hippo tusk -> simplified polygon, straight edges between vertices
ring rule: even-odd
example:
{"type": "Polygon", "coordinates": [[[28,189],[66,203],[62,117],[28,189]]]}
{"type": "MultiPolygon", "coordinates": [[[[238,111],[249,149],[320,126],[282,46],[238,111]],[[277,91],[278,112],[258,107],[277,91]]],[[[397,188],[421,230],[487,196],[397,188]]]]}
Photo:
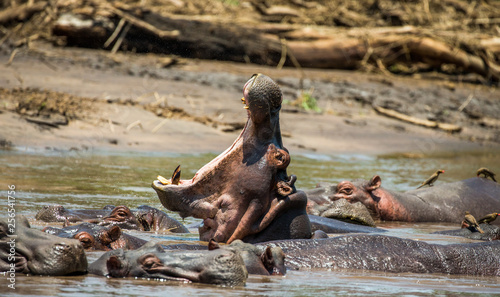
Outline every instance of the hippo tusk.
{"type": "Polygon", "coordinates": [[[174,171],[171,179],[171,183],[174,185],[178,185],[180,181],[181,172],[180,167],[180,165],[178,165],[174,171]]]}
{"type": "Polygon", "coordinates": [[[179,164],[174,171],[170,180],[169,180],[164,177],[160,175],[157,176],[157,179],[161,184],[166,185],[179,185],[181,173],[180,166],[179,164]]]}

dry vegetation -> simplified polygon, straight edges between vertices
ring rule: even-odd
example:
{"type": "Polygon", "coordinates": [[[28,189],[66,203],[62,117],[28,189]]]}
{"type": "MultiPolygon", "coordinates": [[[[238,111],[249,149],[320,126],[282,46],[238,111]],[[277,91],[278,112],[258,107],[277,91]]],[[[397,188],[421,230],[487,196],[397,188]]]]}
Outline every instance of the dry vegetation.
{"type": "Polygon", "coordinates": [[[485,83],[497,83],[500,79],[500,2],[496,1],[363,0],[359,1],[301,0],[280,1],[252,0],[248,1],[230,0],[209,1],[197,0],[137,0],[107,1],[45,0],[17,1],[13,0],[4,2],[0,16],[0,42],[5,50],[15,54],[16,48],[29,47],[32,40],[43,39],[55,44],[140,52],[155,52],[193,58],[225,60],[282,66],[364,70],[408,74],[436,71],[453,76],[472,75],[485,83]]]}

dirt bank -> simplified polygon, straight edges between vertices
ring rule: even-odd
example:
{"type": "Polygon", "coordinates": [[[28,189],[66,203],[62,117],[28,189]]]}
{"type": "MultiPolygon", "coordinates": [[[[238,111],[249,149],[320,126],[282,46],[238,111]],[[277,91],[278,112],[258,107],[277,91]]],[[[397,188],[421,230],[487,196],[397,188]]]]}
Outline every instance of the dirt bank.
{"type": "MultiPolygon", "coordinates": [[[[497,147],[500,140],[500,92],[497,88],[480,85],[436,80],[415,79],[379,74],[365,74],[351,71],[311,70],[298,71],[292,68],[277,69],[272,67],[187,59],[152,54],[110,53],[105,51],[74,48],[55,48],[43,42],[32,44],[30,50],[19,52],[11,62],[7,54],[0,56],[0,120],[2,145],[24,149],[75,151],[83,152],[97,150],[175,152],[220,152],[229,146],[237,136],[246,120],[246,113],[241,104],[242,88],[247,79],[255,72],[265,73],[275,79],[282,87],[285,101],[281,115],[285,146],[293,153],[314,153],[327,154],[348,153],[383,154],[399,152],[430,153],[443,150],[474,150],[497,147]],[[419,118],[458,125],[461,132],[451,133],[438,129],[431,129],[389,118],[376,112],[372,106],[380,106],[419,118]],[[299,101],[309,96],[316,100],[317,110],[304,110],[299,101]]],[[[305,107],[315,108],[314,101],[305,107]]]]}

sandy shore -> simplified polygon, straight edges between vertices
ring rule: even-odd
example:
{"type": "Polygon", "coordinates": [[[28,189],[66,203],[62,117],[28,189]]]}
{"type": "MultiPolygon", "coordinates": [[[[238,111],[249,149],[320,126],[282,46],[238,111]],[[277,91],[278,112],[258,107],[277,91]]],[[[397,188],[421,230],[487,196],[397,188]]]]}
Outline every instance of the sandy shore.
{"type": "Polygon", "coordinates": [[[427,154],[442,151],[488,150],[497,147],[500,140],[499,102],[500,92],[497,88],[449,81],[406,78],[342,71],[305,70],[303,74],[295,69],[277,69],[268,67],[222,62],[176,59],[168,57],[151,55],[119,54],[112,55],[103,51],[69,48],[53,48],[42,43],[28,52],[18,53],[10,65],[6,65],[10,56],[0,56],[0,86],[3,90],[0,108],[0,139],[4,146],[39,151],[119,151],[181,153],[208,152],[221,152],[235,140],[246,120],[246,113],[240,101],[243,85],[254,72],[268,74],[282,86],[285,101],[281,115],[281,125],[285,145],[292,153],[313,153],[331,155],[345,153],[376,155],[398,153],[427,154]],[[52,100],[57,97],[64,98],[63,102],[88,102],[84,106],[76,104],[68,124],[45,125],[36,121],[43,117],[19,110],[18,103],[42,92],[52,100]],[[454,134],[418,126],[385,117],[372,110],[374,105],[394,107],[416,117],[442,119],[462,127],[462,132],[454,134]],[[321,112],[306,111],[291,104],[300,94],[302,76],[302,90],[308,90],[316,99],[321,112]],[[464,109],[458,110],[470,95],[474,97],[464,109]]]}

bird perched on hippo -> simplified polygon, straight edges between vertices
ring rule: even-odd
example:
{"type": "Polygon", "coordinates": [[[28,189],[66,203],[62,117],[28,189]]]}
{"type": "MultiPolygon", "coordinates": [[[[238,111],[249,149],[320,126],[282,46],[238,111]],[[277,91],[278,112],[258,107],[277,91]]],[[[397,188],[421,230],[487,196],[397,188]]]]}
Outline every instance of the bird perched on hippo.
{"type": "Polygon", "coordinates": [[[341,199],[345,199],[352,203],[360,202],[366,206],[375,220],[414,222],[444,222],[461,223],[465,212],[478,213],[487,213],[494,209],[500,209],[500,185],[492,180],[476,177],[460,181],[448,183],[441,183],[435,186],[401,192],[394,191],[383,188],[381,176],[375,175],[369,180],[360,179],[351,181],[342,181],[337,184],[322,184],[323,190],[314,189],[304,191],[310,200],[328,199],[333,201],[341,199]],[[327,197],[318,197],[320,195],[327,197]]]}
{"type": "Polygon", "coordinates": [[[433,174],[420,185],[417,189],[419,189],[427,185],[428,186],[430,187],[433,186],[434,182],[436,182],[439,177],[439,175],[445,172],[444,170],[438,170],[433,174]]]}

